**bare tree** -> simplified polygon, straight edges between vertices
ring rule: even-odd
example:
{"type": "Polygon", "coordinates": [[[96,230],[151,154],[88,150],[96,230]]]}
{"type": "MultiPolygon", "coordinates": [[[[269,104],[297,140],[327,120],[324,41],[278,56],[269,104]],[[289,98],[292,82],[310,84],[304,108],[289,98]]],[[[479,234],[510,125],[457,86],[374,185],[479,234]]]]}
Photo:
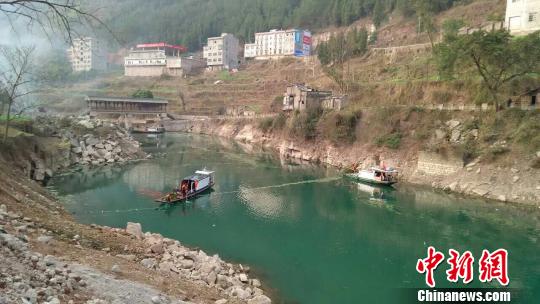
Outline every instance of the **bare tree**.
{"type": "MultiPolygon", "coordinates": [[[[7,141],[10,123],[12,119],[12,115],[11,115],[16,104],[23,100],[25,96],[26,96],[35,92],[29,86],[31,81],[30,76],[30,70],[32,66],[32,54],[35,48],[34,47],[8,48],[5,47],[0,49],[1,60],[5,63],[6,68],[2,70],[0,81],[4,87],[2,91],[6,94],[2,94],[4,105],[8,107],[5,112],[5,117],[3,143],[7,141]]],[[[28,108],[22,105],[18,108],[19,112],[18,115],[20,115],[28,108]]]]}
{"type": "Polygon", "coordinates": [[[72,35],[76,32],[75,28],[78,25],[83,25],[96,23],[104,27],[108,32],[114,36],[107,26],[96,16],[95,12],[91,12],[86,9],[81,7],[81,0],[0,0],[0,15],[6,16],[12,25],[15,18],[20,18],[26,21],[29,26],[36,24],[46,32],[49,30],[58,30],[67,35],[68,40],[72,42],[72,35]]]}

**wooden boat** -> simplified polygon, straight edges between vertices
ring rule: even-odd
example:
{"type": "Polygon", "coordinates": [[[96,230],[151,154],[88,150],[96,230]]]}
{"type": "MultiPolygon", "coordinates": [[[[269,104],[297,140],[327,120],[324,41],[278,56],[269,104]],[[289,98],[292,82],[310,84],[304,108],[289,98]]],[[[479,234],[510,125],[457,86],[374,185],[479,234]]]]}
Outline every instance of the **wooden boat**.
{"type": "Polygon", "coordinates": [[[137,133],[156,134],[160,134],[165,132],[165,128],[160,124],[153,120],[147,120],[146,122],[142,123],[141,122],[137,123],[133,123],[130,129],[131,133],[137,133]]]}
{"type": "Polygon", "coordinates": [[[160,126],[156,127],[150,127],[136,128],[132,128],[131,131],[132,133],[136,133],[155,134],[161,134],[165,132],[165,128],[160,126]]]}
{"type": "Polygon", "coordinates": [[[200,194],[210,189],[214,186],[215,182],[214,173],[213,171],[202,170],[200,171],[196,171],[194,175],[184,178],[178,187],[171,192],[164,196],[156,200],[156,202],[161,203],[166,203],[171,204],[176,203],[183,202],[200,194]]]}
{"type": "Polygon", "coordinates": [[[398,182],[398,173],[399,173],[396,169],[392,168],[383,168],[373,167],[366,170],[360,170],[355,173],[347,174],[347,176],[362,182],[378,185],[385,185],[389,186],[394,184],[398,182]]]}

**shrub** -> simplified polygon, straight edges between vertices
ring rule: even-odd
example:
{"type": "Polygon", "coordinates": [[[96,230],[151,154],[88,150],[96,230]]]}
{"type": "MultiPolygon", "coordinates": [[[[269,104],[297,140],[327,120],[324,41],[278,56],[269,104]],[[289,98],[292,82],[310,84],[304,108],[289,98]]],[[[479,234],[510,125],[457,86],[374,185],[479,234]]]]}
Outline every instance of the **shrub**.
{"type": "Polygon", "coordinates": [[[293,135],[301,137],[308,140],[315,138],[317,135],[317,125],[320,118],[323,112],[321,107],[314,108],[310,108],[303,112],[295,112],[295,116],[293,117],[291,129],[293,135]]]}
{"type": "Polygon", "coordinates": [[[510,150],[510,149],[506,147],[496,146],[497,147],[492,147],[488,149],[486,156],[486,159],[489,161],[494,161],[501,156],[511,151],[510,150]]]}
{"type": "Polygon", "coordinates": [[[132,97],[135,98],[140,98],[153,99],[154,97],[152,91],[144,89],[140,89],[138,90],[132,94],[132,97]]]}
{"type": "Polygon", "coordinates": [[[271,110],[271,111],[276,113],[282,111],[283,107],[283,96],[276,96],[273,100],[270,106],[271,110]]]}
{"type": "Polygon", "coordinates": [[[273,125],[274,119],[272,118],[263,118],[263,119],[259,121],[258,128],[264,132],[266,133],[267,132],[271,130],[273,125]]]}
{"type": "Polygon", "coordinates": [[[361,112],[333,112],[328,115],[325,122],[323,126],[325,137],[335,143],[353,143],[356,139],[356,126],[359,119],[361,115],[361,112]]]}
{"type": "Polygon", "coordinates": [[[272,125],[272,129],[275,130],[281,130],[285,127],[287,120],[287,119],[286,115],[284,113],[280,113],[273,121],[272,125]]]}
{"type": "Polygon", "coordinates": [[[457,150],[461,157],[464,162],[464,163],[468,163],[473,160],[477,157],[479,153],[477,144],[476,143],[473,139],[468,139],[462,144],[458,146],[457,145],[457,150]]]}
{"type": "Polygon", "coordinates": [[[377,146],[382,147],[386,147],[392,149],[397,149],[399,148],[401,144],[402,134],[399,132],[394,132],[380,137],[376,139],[376,142],[377,146]]]}

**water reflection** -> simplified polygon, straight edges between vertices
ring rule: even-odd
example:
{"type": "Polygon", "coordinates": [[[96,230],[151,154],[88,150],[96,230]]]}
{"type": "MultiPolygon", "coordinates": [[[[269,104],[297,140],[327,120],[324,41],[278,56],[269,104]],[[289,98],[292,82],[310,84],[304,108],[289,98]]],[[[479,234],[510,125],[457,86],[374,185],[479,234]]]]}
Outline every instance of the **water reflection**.
{"type": "MultiPolygon", "coordinates": [[[[540,262],[538,237],[540,233],[540,212],[536,209],[451,195],[426,188],[399,185],[394,189],[360,184],[344,178],[332,168],[322,168],[313,164],[282,159],[270,152],[219,138],[187,135],[168,134],[162,137],[145,139],[144,147],[149,152],[162,157],[121,167],[108,167],[80,172],[54,179],[51,185],[65,198],[71,198],[75,203],[65,205],[80,221],[122,227],[129,221],[141,222],[145,230],[155,231],[233,260],[254,266],[271,286],[277,289],[286,302],[311,303],[394,303],[395,287],[423,287],[423,279],[414,269],[416,260],[425,254],[426,246],[432,245],[443,252],[449,249],[470,250],[477,256],[484,249],[507,248],[510,254],[511,287],[523,287],[531,297],[540,295],[540,262]],[[170,190],[180,179],[205,166],[217,172],[214,190],[184,204],[158,207],[151,197],[170,190]]],[[[442,287],[456,287],[445,285],[442,270],[438,278],[442,287]]],[[[475,282],[472,286],[484,286],[475,282]]]]}

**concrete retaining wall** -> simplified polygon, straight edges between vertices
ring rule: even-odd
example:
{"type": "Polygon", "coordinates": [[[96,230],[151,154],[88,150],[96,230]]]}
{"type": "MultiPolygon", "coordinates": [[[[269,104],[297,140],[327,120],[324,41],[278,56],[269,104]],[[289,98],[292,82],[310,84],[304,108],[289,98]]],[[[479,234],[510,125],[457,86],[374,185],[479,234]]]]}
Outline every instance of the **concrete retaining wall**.
{"type": "Polygon", "coordinates": [[[442,155],[436,153],[424,152],[420,152],[419,155],[417,167],[417,173],[435,176],[447,176],[455,173],[461,169],[464,165],[463,161],[457,157],[449,156],[446,157],[442,155]]]}

